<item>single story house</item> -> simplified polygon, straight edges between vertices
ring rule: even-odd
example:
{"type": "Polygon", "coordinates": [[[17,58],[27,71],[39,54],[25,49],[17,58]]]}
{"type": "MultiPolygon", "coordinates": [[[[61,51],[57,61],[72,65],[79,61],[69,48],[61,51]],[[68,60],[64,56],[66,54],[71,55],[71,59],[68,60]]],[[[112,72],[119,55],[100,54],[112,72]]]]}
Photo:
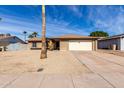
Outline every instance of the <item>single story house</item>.
{"type": "Polygon", "coordinates": [[[4,34],[0,35],[0,51],[5,50],[6,50],[7,46],[9,46],[11,44],[21,43],[22,44],[26,44],[24,41],[19,38],[15,36],[8,35],[4,34]]]}
{"type": "Polygon", "coordinates": [[[120,35],[115,35],[107,38],[103,38],[98,40],[98,48],[101,49],[112,49],[113,45],[117,46],[116,47],[116,50],[124,50],[124,34],[118,34],[120,35]]]}
{"type": "Polygon", "coordinates": [[[28,41],[28,45],[31,50],[41,49],[42,45],[42,43],[41,38],[34,37],[34,38],[29,39],[28,41]]]}
{"type": "MultiPolygon", "coordinates": [[[[58,50],[65,50],[80,51],[88,51],[97,50],[97,41],[98,37],[85,36],[77,35],[69,34],[71,35],[62,35],[64,36],[53,37],[47,38],[47,46],[49,41],[50,41],[54,42],[55,46],[55,48],[53,49],[58,50]]],[[[42,44],[41,38],[33,38],[28,41],[30,48],[31,49],[41,49],[41,45],[42,47],[41,42],[42,44]]]]}

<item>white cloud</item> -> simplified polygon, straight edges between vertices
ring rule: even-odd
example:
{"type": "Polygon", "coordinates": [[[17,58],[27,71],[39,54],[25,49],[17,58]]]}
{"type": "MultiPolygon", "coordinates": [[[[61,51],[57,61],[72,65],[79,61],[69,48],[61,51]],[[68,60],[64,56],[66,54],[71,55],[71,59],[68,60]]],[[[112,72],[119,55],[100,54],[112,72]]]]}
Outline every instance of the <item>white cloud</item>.
{"type": "MultiPolygon", "coordinates": [[[[84,35],[88,35],[90,34],[86,31],[82,29],[76,28],[71,28],[67,26],[60,25],[54,24],[52,23],[53,24],[48,23],[50,24],[47,24],[47,30],[46,28],[47,32],[47,36],[54,36],[68,34],[77,34],[84,35]]],[[[65,22],[61,23],[64,24],[64,23],[65,22]]]]}
{"type": "Polygon", "coordinates": [[[75,5],[70,5],[72,6],[68,6],[68,9],[72,11],[74,15],[76,15],[78,17],[82,17],[83,14],[82,13],[79,9],[80,9],[79,6],[75,5]]]}
{"type": "MultiPolygon", "coordinates": [[[[88,28],[82,27],[79,28],[79,26],[78,22],[72,25],[70,25],[73,21],[73,19],[68,21],[65,21],[64,18],[65,17],[64,15],[60,13],[60,15],[55,15],[55,18],[53,18],[49,15],[47,15],[47,34],[48,36],[52,36],[66,34],[74,34],[89,35],[89,32],[93,31],[94,28],[98,28],[105,31],[109,32],[112,36],[112,34],[117,34],[124,33],[124,8],[121,6],[116,7],[114,6],[87,6],[88,11],[88,15],[86,16],[86,20],[88,20],[88,22],[93,22],[93,26],[88,28]]],[[[24,19],[20,17],[17,17],[12,14],[13,15],[4,15],[0,14],[0,15],[3,19],[0,23],[0,33],[4,32],[7,33],[12,33],[16,35],[17,33],[20,38],[23,31],[27,31],[30,33],[34,31],[40,32],[39,33],[40,35],[41,31],[41,23],[40,16],[32,16],[36,21],[34,22],[31,20],[24,19]]],[[[80,18],[84,17],[83,13],[81,11],[80,6],[67,6],[66,8],[70,10],[71,11],[70,18],[72,14],[76,16],[75,19],[76,17],[80,18]]],[[[53,13],[55,14],[59,13],[59,7],[57,10],[55,6],[51,6],[53,9],[53,13]]],[[[30,6],[29,8],[31,9],[30,6]]],[[[4,11],[3,9],[2,11],[4,11]]],[[[38,11],[37,13],[39,13],[38,11]]],[[[63,14],[63,11],[62,12],[63,14]]]]}
{"type": "Polygon", "coordinates": [[[1,18],[2,16],[2,21],[0,23],[0,33],[9,33],[13,35],[15,35],[23,39],[22,37],[23,37],[22,31],[23,33],[23,31],[27,31],[28,33],[29,34],[30,34],[35,31],[37,32],[41,32],[41,21],[40,21],[37,23],[29,20],[23,19],[23,18],[10,15],[4,15],[0,14],[1,18]]]}
{"type": "Polygon", "coordinates": [[[119,34],[124,33],[124,10],[122,6],[96,6],[98,7],[94,6],[90,6],[92,7],[88,7],[89,11],[89,15],[88,16],[89,20],[93,21],[94,23],[94,28],[96,28],[106,31],[110,34],[112,35],[115,34],[119,34]]]}

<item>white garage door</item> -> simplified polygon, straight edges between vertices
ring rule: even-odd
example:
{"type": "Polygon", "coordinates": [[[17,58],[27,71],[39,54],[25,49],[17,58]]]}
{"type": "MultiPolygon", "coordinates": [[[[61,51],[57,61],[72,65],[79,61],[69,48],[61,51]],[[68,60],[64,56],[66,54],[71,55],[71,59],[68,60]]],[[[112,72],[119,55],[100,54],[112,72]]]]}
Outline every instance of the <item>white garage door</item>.
{"type": "Polygon", "coordinates": [[[75,50],[79,51],[77,50],[87,51],[92,50],[92,42],[87,42],[83,41],[85,42],[81,41],[69,41],[69,50],[75,50]]]}

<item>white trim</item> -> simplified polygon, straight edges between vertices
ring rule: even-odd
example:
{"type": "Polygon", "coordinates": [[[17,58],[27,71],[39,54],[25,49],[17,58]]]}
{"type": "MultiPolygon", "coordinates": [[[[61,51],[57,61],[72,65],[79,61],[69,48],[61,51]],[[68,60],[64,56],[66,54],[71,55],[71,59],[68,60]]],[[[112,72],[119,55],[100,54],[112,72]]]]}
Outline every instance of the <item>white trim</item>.
{"type": "Polygon", "coordinates": [[[120,38],[120,50],[124,50],[124,38],[120,38]]]}

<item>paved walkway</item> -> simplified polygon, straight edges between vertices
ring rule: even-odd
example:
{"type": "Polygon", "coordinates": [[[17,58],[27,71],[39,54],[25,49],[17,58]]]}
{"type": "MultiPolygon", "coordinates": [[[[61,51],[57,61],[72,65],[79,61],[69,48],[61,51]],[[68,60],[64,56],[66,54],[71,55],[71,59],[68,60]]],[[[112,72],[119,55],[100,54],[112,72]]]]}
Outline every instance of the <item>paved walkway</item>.
{"type": "MultiPolygon", "coordinates": [[[[72,73],[65,73],[67,74],[61,73],[52,73],[38,72],[32,73],[14,74],[1,74],[0,77],[0,87],[9,88],[113,88],[119,87],[117,88],[124,88],[124,57],[122,57],[110,54],[95,52],[67,52],[67,55],[63,58],[69,59],[68,62],[72,58],[68,58],[67,56],[68,55],[73,58],[72,62],[74,62],[76,61],[75,66],[77,66],[76,69],[79,65],[88,69],[86,71],[77,74],[76,72],[72,73]],[[75,61],[73,61],[74,59],[75,61]],[[90,71],[87,71],[88,70],[90,71]]],[[[50,71],[49,66],[46,66],[48,67],[49,70],[46,71],[50,71]]],[[[52,60],[53,64],[55,60],[52,60]]],[[[54,72],[55,72],[55,70],[51,71],[54,72]]],[[[57,65],[58,67],[61,65],[57,65]]],[[[62,60],[65,61],[65,59],[62,60]]],[[[63,68],[62,66],[61,70],[63,68]]],[[[70,70],[74,68],[69,69],[70,70]]],[[[58,61],[60,60],[59,58],[58,61]]],[[[66,69],[68,70],[67,67],[66,69]]],[[[63,66],[65,66],[64,64],[63,66]]],[[[68,64],[67,66],[69,66],[68,64]]],[[[80,70],[78,71],[80,72],[80,70]]]]}

